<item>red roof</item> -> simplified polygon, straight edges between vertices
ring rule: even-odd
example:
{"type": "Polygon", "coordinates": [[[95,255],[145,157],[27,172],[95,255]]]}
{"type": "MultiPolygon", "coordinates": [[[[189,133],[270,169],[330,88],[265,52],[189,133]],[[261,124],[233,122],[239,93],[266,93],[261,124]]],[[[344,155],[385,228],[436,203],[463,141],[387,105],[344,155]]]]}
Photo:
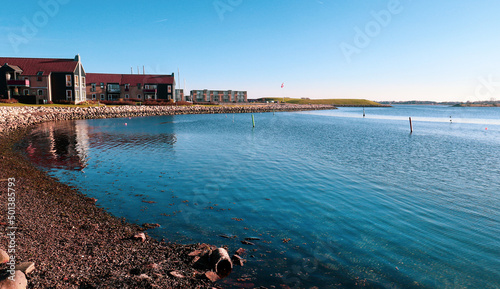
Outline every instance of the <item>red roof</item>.
{"type": "Polygon", "coordinates": [[[174,75],[152,75],[130,74],[114,74],[92,73],[86,73],[86,82],[88,86],[92,83],[117,83],[121,85],[127,84],[134,85],[139,83],[144,84],[174,84],[174,75]]]}
{"type": "Polygon", "coordinates": [[[4,64],[8,64],[12,66],[17,66],[23,70],[23,75],[33,76],[37,75],[38,72],[43,71],[43,75],[48,75],[52,72],[74,72],[77,67],[78,62],[74,59],[59,59],[37,58],[20,58],[0,57],[0,66],[3,66],[4,64]]]}

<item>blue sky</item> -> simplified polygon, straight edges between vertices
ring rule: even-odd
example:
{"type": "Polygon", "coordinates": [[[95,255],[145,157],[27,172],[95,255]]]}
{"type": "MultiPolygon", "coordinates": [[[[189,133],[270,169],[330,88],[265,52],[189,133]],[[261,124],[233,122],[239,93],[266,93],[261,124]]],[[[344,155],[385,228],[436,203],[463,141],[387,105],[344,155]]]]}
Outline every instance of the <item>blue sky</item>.
{"type": "Polygon", "coordinates": [[[270,1],[250,0],[214,0],[110,1],[42,0],[38,1],[19,1],[3,6],[0,18],[0,49],[2,56],[71,58],[80,53],[87,72],[129,73],[131,68],[146,66],[146,73],[176,74],[179,68],[181,87],[186,80],[186,89],[222,89],[247,90],[250,98],[269,96],[281,96],[319,98],[364,98],[374,100],[402,100],[471,101],[500,98],[500,40],[498,36],[500,2],[492,0],[475,1],[347,0],[270,1]]]}

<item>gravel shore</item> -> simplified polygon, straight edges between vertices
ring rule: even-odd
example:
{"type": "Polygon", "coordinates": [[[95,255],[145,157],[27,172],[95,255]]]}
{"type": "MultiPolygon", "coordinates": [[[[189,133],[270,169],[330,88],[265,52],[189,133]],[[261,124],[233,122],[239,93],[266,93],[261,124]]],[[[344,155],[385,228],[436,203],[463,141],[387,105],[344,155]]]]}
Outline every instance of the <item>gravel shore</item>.
{"type": "MultiPolygon", "coordinates": [[[[13,145],[25,135],[31,125],[45,121],[77,119],[204,113],[224,113],[329,109],[333,106],[315,105],[250,105],[246,106],[205,107],[201,106],[181,107],[160,107],[130,106],[78,108],[44,107],[0,107],[0,208],[0,228],[6,233],[0,235],[0,249],[7,251],[8,244],[12,244],[12,238],[7,235],[11,231],[8,216],[8,203],[15,203],[15,262],[34,262],[36,270],[26,275],[29,288],[210,288],[219,286],[207,279],[205,274],[209,269],[192,266],[193,257],[191,252],[209,247],[204,244],[183,245],[158,241],[147,236],[146,228],[126,222],[109,214],[95,205],[95,200],[84,196],[75,189],[59,182],[38,170],[13,149],[13,145]],[[9,183],[15,195],[15,200],[7,198],[9,183]],[[145,232],[145,241],[132,238],[140,232],[145,232]]],[[[0,269],[5,269],[7,265],[0,265],[0,269]]]]}

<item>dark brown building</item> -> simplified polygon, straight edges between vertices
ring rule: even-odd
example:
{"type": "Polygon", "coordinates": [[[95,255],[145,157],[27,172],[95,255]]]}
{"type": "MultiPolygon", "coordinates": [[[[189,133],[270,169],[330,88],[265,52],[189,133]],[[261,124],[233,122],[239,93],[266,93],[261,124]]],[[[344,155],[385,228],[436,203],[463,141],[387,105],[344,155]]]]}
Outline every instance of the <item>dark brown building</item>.
{"type": "Polygon", "coordinates": [[[32,96],[38,101],[53,101],[66,100],[78,103],[86,100],[85,78],[86,74],[81,62],[80,56],[78,55],[73,59],[24,58],[12,58],[0,57],[0,98],[16,98],[22,96],[32,96]]]}

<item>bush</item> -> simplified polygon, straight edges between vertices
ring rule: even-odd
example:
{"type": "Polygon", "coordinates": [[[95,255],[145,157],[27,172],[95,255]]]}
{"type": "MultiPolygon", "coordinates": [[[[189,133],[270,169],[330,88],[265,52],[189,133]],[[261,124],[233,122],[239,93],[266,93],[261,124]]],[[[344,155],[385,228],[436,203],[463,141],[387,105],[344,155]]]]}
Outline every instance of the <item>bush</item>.
{"type": "Polygon", "coordinates": [[[112,105],[135,105],[136,103],[132,101],[125,101],[121,100],[115,101],[104,100],[100,101],[101,104],[112,105]]]}
{"type": "Polygon", "coordinates": [[[172,100],[159,99],[157,100],[148,100],[142,103],[145,105],[154,106],[185,106],[192,105],[192,103],[191,102],[181,101],[175,102],[172,100]]]}
{"type": "Polygon", "coordinates": [[[11,98],[13,99],[0,99],[0,103],[18,103],[18,100],[16,99],[11,98]]]}
{"type": "Polygon", "coordinates": [[[73,101],[65,100],[54,100],[53,103],[58,104],[74,104],[74,102],[73,101]]]}
{"type": "Polygon", "coordinates": [[[219,105],[219,103],[217,102],[193,102],[193,104],[202,105],[219,105]]]}
{"type": "Polygon", "coordinates": [[[176,105],[183,106],[189,106],[194,104],[192,102],[184,101],[178,101],[174,104],[176,105]]]}
{"type": "Polygon", "coordinates": [[[92,105],[97,104],[97,101],[91,100],[86,100],[88,101],[78,103],[78,105],[92,105]]]}

